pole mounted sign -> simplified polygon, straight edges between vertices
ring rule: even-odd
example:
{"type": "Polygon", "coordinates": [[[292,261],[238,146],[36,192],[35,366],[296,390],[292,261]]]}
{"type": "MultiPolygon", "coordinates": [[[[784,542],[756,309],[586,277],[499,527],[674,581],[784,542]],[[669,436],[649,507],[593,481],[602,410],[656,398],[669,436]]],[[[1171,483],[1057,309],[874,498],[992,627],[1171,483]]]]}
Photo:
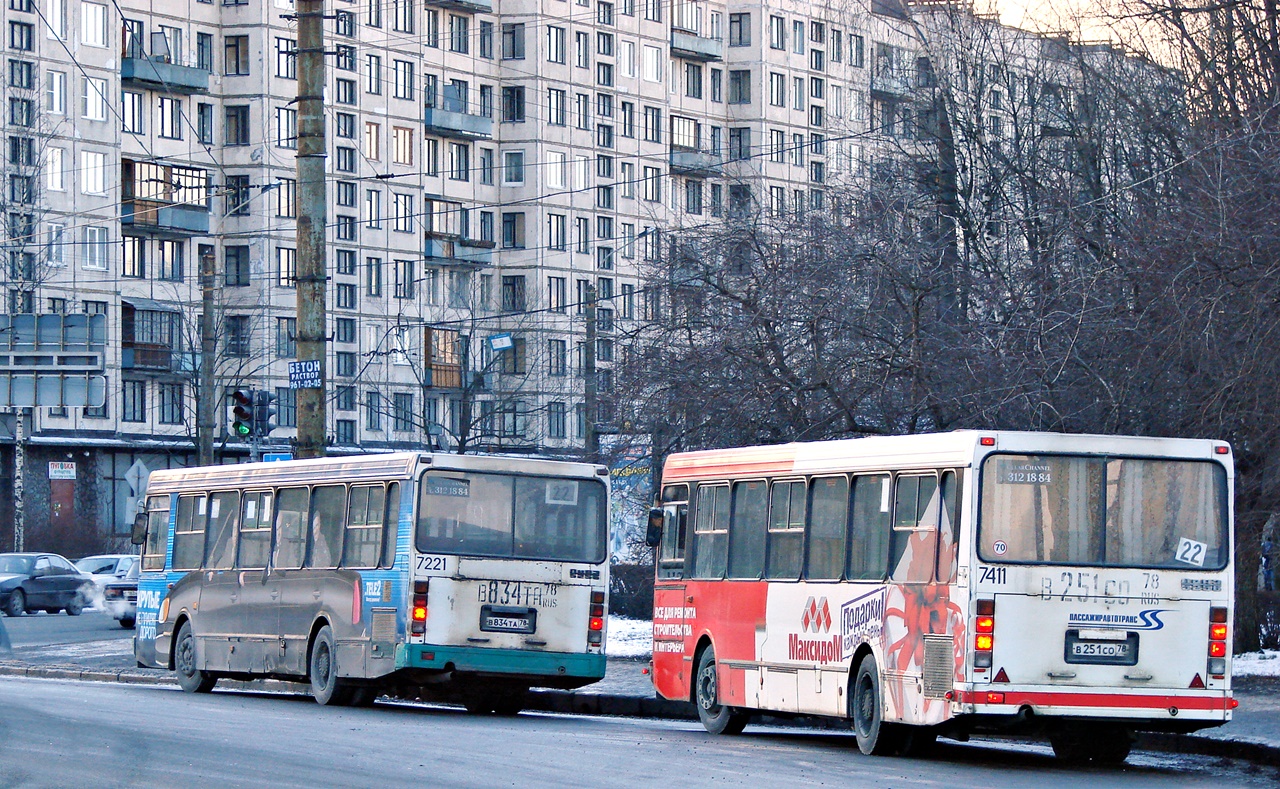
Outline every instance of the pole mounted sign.
{"type": "Polygon", "coordinates": [[[302,361],[290,361],[288,365],[289,389],[318,389],[323,387],[323,382],[321,376],[321,362],[317,360],[306,360],[302,361]]]}
{"type": "Polygon", "coordinates": [[[106,382],[103,376],[106,327],[106,316],[99,314],[0,314],[0,407],[101,407],[105,402],[106,382]]]}

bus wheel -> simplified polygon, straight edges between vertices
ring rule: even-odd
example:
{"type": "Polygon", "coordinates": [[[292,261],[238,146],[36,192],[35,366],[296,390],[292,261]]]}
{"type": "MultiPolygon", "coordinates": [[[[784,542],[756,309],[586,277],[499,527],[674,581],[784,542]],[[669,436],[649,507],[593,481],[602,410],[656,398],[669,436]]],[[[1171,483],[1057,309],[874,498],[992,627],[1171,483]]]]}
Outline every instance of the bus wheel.
{"type": "Polygon", "coordinates": [[[715,656],[712,648],[708,647],[701,654],[695,676],[695,703],[700,721],[709,733],[716,734],[736,735],[743,731],[748,720],[748,714],[738,709],[720,704],[718,697],[718,685],[715,656]]]}
{"type": "Polygon", "coordinates": [[[339,679],[335,645],[331,628],[326,625],[321,628],[312,645],[309,663],[309,671],[311,694],[320,705],[345,706],[351,701],[352,688],[339,679]]]}
{"type": "Polygon", "coordinates": [[[883,702],[875,657],[867,654],[860,663],[855,677],[853,689],[848,695],[851,719],[859,748],[865,755],[898,755],[901,751],[903,739],[900,727],[882,722],[883,702]]]}
{"type": "Polygon", "coordinates": [[[217,677],[198,668],[196,656],[196,645],[189,621],[186,621],[179,630],[175,650],[175,667],[180,687],[187,693],[209,693],[216,684],[217,677]]]}

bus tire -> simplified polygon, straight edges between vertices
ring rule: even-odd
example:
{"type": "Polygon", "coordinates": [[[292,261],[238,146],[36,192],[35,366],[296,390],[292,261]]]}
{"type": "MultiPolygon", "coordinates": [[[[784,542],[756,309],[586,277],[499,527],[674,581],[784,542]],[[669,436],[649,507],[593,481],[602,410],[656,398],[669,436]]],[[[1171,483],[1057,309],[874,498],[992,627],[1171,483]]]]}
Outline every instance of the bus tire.
{"type": "Polygon", "coordinates": [[[174,663],[179,685],[183,691],[190,693],[209,693],[216,684],[217,676],[197,668],[196,644],[189,621],[184,621],[175,640],[174,663]]]}
{"type": "Polygon", "coordinates": [[[883,700],[876,661],[873,655],[867,654],[862,660],[855,675],[853,690],[848,695],[849,713],[859,748],[864,755],[900,755],[904,742],[902,726],[883,722],[883,700]]]}
{"type": "Polygon", "coordinates": [[[311,695],[320,705],[343,706],[350,704],[352,696],[352,688],[338,677],[338,666],[334,641],[331,628],[325,624],[317,634],[313,642],[308,663],[311,695]]]}
{"type": "Polygon", "coordinates": [[[701,723],[709,733],[717,735],[736,735],[742,733],[750,716],[743,710],[720,704],[718,694],[718,680],[715,657],[713,648],[709,646],[701,653],[694,678],[695,686],[694,690],[695,706],[701,723]]]}

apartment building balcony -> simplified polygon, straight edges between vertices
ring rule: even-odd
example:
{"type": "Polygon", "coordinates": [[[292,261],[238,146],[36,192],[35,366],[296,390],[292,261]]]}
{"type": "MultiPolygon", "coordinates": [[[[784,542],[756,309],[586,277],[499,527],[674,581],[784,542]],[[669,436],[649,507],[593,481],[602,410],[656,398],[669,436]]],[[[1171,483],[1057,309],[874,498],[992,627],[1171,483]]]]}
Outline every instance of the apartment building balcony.
{"type": "Polygon", "coordinates": [[[723,61],[723,41],[699,35],[695,33],[674,29],[671,32],[670,47],[672,56],[689,60],[710,61],[723,61]]]}
{"type": "Polygon", "coordinates": [[[713,176],[721,173],[724,161],[721,155],[705,151],[673,148],[670,152],[669,165],[672,172],[698,176],[713,176]]]}
{"type": "Polygon", "coordinates": [[[180,306],[139,297],[123,296],[122,301],[121,324],[121,368],[130,370],[160,372],[175,372],[190,368],[187,362],[189,355],[181,351],[180,306]]]}
{"type": "Polygon", "coordinates": [[[493,119],[467,113],[458,109],[435,107],[427,107],[424,111],[424,123],[427,132],[450,138],[470,140],[480,140],[491,139],[493,134],[493,119]]]}
{"type": "Polygon", "coordinates": [[[206,235],[209,231],[210,223],[208,210],[204,206],[176,205],[154,200],[126,199],[121,202],[121,224],[126,227],[182,236],[206,235]]]}
{"type": "Polygon", "coordinates": [[[872,95],[878,97],[900,98],[910,96],[913,91],[913,82],[911,73],[904,69],[890,69],[886,68],[877,70],[871,77],[870,90],[872,95]]]}
{"type": "Polygon", "coordinates": [[[121,62],[121,80],[125,83],[139,84],[149,88],[178,93],[207,93],[210,73],[204,69],[189,67],[143,57],[124,57],[121,62]]]}
{"type": "Polygon", "coordinates": [[[493,0],[425,0],[425,6],[430,7],[435,7],[471,13],[493,13],[493,0]]]}
{"type": "Polygon", "coordinates": [[[463,239],[455,235],[439,233],[427,232],[424,239],[424,256],[430,262],[446,265],[481,268],[492,265],[494,243],[468,239],[463,239]]]}

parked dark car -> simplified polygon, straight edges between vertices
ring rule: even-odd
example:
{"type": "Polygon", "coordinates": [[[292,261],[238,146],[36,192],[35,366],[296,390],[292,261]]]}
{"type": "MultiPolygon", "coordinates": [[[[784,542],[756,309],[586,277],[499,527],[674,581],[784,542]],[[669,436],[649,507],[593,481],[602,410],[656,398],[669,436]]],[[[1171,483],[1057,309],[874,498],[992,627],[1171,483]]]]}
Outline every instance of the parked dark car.
{"type": "Polygon", "coordinates": [[[103,599],[105,608],[120,624],[124,628],[134,628],[136,619],[136,609],[138,582],[140,571],[140,566],[138,562],[134,562],[124,577],[119,580],[107,583],[103,588],[103,599]]]}
{"type": "Polygon", "coordinates": [[[21,616],[28,612],[43,610],[53,613],[63,609],[71,616],[79,615],[93,594],[93,583],[90,577],[80,572],[65,558],[57,554],[41,553],[0,553],[0,609],[10,616],[21,616]]]}

